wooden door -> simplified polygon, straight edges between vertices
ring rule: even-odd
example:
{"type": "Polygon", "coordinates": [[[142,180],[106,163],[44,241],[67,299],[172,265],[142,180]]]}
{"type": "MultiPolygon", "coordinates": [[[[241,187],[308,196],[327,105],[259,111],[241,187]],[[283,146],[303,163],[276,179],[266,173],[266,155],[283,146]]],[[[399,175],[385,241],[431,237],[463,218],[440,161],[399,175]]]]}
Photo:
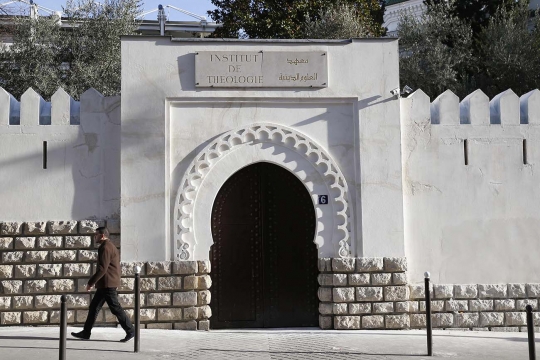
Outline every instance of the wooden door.
{"type": "Polygon", "coordinates": [[[212,328],[285,327],[317,326],[318,319],[317,278],[317,249],[313,242],[315,231],[315,214],[312,200],[304,185],[289,171],[279,166],[268,163],[257,163],[241,170],[229,178],[218,194],[213,207],[211,224],[214,243],[211,252],[212,270],[211,275],[213,280],[211,305],[213,312],[211,323],[212,328]]]}

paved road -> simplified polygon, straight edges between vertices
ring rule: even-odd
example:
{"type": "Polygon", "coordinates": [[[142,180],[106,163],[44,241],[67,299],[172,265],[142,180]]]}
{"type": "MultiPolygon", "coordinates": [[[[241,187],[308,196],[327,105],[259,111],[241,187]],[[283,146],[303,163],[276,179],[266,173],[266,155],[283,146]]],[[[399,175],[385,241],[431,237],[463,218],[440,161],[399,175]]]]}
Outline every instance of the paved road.
{"type": "MultiPolygon", "coordinates": [[[[323,359],[431,359],[425,355],[426,343],[425,334],[420,331],[324,331],[316,329],[300,330],[224,330],[205,332],[159,330],[141,330],[141,353],[133,354],[133,342],[125,344],[117,341],[125,335],[120,328],[96,328],[90,341],[67,339],[67,360],[85,360],[108,359],[120,360],[131,359],[278,359],[306,359],[310,360],[323,359]]],[[[464,359],[509,360],[528,359],[527,333],[466,332],[458,331],[434,331],[434,342],[435,356],[441,358],[464,359]]],[[[0,360],[35,360],[58,359],[58,329],[53,327],[30,328],[31,327],[0,328],[0,360]]],[[[68,333],[81,329],[69,327],[68,333]]]]}

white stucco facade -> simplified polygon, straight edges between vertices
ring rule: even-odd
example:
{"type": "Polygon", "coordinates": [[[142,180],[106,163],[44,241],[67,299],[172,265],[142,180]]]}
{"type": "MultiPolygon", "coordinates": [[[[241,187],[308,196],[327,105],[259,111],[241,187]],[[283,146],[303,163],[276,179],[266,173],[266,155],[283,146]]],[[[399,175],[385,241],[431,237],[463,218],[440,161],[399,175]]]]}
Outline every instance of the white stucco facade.
{"type": "Polygon", "coordinates": [[[45,102],[34,90],[28,89],[23,95],[19,104],[9,93],[0,88],[0,176],[1,200],[4,205],[0,207],[0,218],[4,221],[44,221],[51,220],[120,218],[120,97],[104,97],[93,89],[82,94],[80,103],[75,101],[61,88],[54,94],[50,103],[45,102]],[[10,125],[10,119],[20,119],[19,125],[10,125]],[[40,119],[44,121],[50,125],[40,125],[40,119]]]}
{"type": "Polygon", "coordinates": [[[394,96],[389,91],[399,88],[397,39],[304,42],[300,41],[176,40],[160,37],[127,37],[122,40],[122,97],[104,97],[91,88],[76,103],[61,88],[48,104],[30,88],[19,102],[3,90],[0,95],[0,173],[1,194],[0,222],[31,222],[121,218],[122,258],[127,261],[207,260],[213,240],[210,228],[212,205],[223,184],[237,171],[257,162],[268,162],[286,168],[302,182],[314,203],[316,228],[313,240],[320,258],[407,257],[409,281],[418,282],[425,271],[430,271],[435,283],[463,284],[537,282],[540,227],[537,213],[540,200],[538,172],[540,108],[540,94],[537,89],[523,95],[507,91],[491,99],[478,90],[462,100],[448,91],[431,100],[419,90],[405,99],[394,96]],[[327,85],[319,88],[205,88],[195,86],[195,53],[208,51],[322,53],[327,55],[327,85]],[[317,203],[320,194],[330,197],[327,205],[317,203]],[[39,124],[45,120],[50,116],[50,125],[39,124]],[[14,118],[20,118],[20,124],[12,124],[14,118]]]}
{"type": "Polygon", "coordinates": [[[255,162],[266,161],[278,164],[294,172],[310,191],[315,203],[316,196],[326,194],[335,199],[342,197],[347,201],[337,201],[317,209],[319,230],[314,240],[322,256],[360,256],[400,256],[404,254],[403,235],[399,115],[399,100],[390,94],[390,90],[398,87],[397,41],[390,39],[357,40],[332,42],[246,41],[177,41],[161,38],[128,37],[122,40],[122,214],[123,256],[128,260],[205,259],[212,241],[209,235],[209,215],[215,194],[224,180],[236,170],[255,162]],[[200,51],[284,51],[297,52],[322,51],[328,54],[328,86],[320,89],[278,88],[242,89],[202,89],[195,86],[195,53],[200,51]],[[208,173],[198,167],[193,170],[206,176],[195,179],[197,194],[190,204],[182,203],[181,192],[186,191],[186,175],[202,154],[210,155],[204,148],[230,131],[250,131],[253,137],[245,139],[245,133],[221,151],[214,151],[215,160],[205,163],[208,173]],[[332,187],[333,181],[324,178],[330,165],[341,178],[339,186],[332,187]],[[261,134],[252,128],[259,123],[277,128],[261,134]],[[191,250],[181,256],[183,245],[191,250]],[[288,139],[288,132],[296,134],[288,139]]]}
{"type": "Polygon", "coordinates": [[[410,266],[412,280],[421,282],[423,271],[430,270],[436,283],[497,283],[536,282],[540,268],[537,258],[540,253],[538,201],[540,197],[538,173],[535,169],[539,162],[540,94],[537,89],[520,97],[510,90],[500,94],[490,101],[486,95],[478,90],[459,102],[458,97],[448,90],[430,104],[429,98],[420,90],[401,102],[405,233],[406,251],[410,266]]]}

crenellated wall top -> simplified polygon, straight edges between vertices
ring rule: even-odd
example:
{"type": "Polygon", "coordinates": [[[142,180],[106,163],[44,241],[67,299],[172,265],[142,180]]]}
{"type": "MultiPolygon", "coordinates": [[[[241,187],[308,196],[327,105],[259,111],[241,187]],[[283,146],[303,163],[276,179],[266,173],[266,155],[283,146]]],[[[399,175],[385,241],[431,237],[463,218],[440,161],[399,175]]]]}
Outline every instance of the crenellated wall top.
{"type": "Polygon", "coordinates": [[[481,90],[477,90],[467,96],[460,102],[459,97],[449,90],[441,94],[432,102],[422,90],[418,90],[409,96],[401,99],[401,115],[402,125],[411,125],[422,122],[440,125],[500,125],[504,126],[523,125],[540,125],[540,91],[535,89],[519,97],[510,89],[497,95],[491,100],[481,90]]]}
{"type": "Polygon", "coordinates": [[[103,103],[108,99],[94,89],[91,88],[81,95],[80,101],[74,100],[64,89],[60,88],[52,95],[50,103],[46,101],[34,89],[30,88],[22,95],[20,101],[4,89],[0,87],[0,129],[7,126],[70,125],[80,125],[81,122],[80,113],[82,109],[88,112],[99,112],[106,111],[106,107],[103,103]],[[97,105],[98,110],[94,111],[97,105]]]}

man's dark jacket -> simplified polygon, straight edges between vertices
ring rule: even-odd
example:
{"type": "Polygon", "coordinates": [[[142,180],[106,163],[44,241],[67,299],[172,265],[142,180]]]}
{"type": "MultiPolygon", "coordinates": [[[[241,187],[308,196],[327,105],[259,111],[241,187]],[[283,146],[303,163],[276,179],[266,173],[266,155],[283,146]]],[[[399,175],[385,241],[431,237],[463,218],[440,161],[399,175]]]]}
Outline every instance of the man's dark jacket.
{"type": "Polygon", "coordinates": [[[99,289],[102,288],[116,288],[120,286],[121,273],[119,253],[116,248],[111,242],[110,240],[103,241],[98,250],[98,256],[97,271],[88,282],[88,285],[94,286],[99,289]]]}

